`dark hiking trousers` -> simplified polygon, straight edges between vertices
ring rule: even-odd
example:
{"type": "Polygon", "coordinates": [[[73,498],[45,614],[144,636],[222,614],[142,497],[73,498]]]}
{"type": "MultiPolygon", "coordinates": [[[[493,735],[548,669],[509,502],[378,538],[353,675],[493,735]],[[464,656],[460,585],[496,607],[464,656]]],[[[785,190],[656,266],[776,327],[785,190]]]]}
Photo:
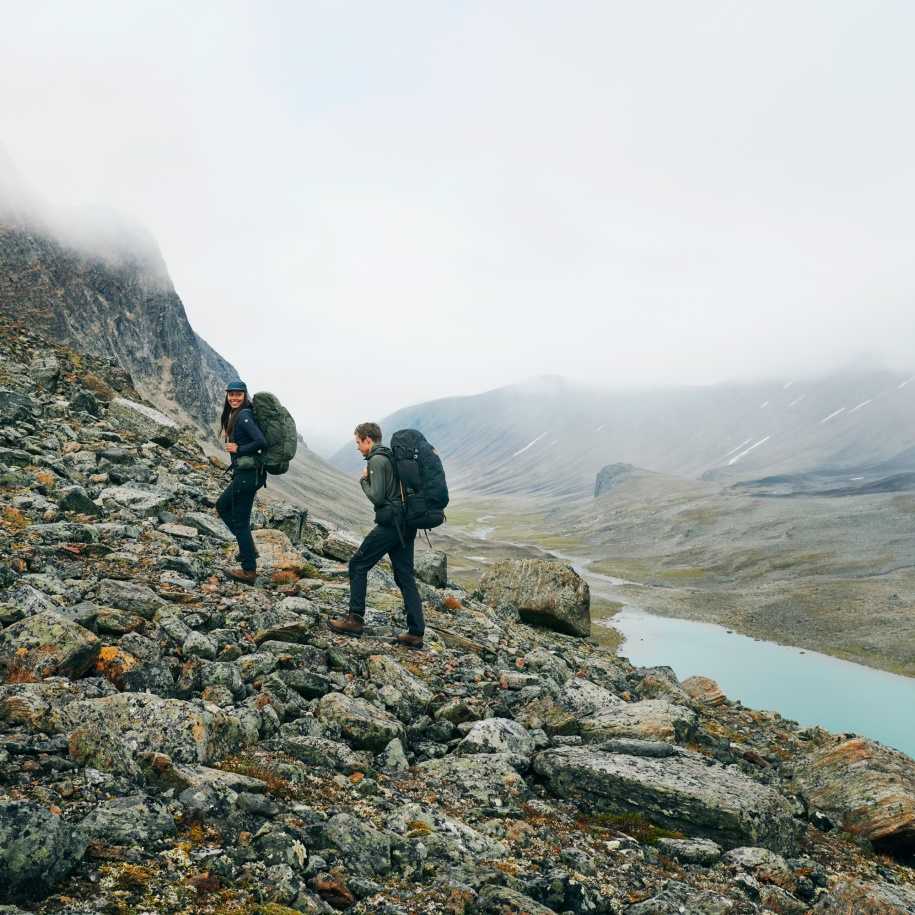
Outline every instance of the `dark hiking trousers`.
{"type": "Polygon", "coordinates": [[[243,570],[256,570],[255,550],[250,525],[250,519],[256,492],[259,488],[261,472],[255,468],[251,470],[236,470],[232,481],[216,502],[216,509],[219,516],[236,539],[239,547],[240,565],[243,570]]]}
{"type": "Polygon", "coordinates": [[[392,564],[395,581],[402,594],[406,610],[408,630],[410,634],[422,636],[425,628],[421,602],[414,575],[414,548],[416,529],[406,528],[402,530],[403,543],[396,527],[377,525],[367,536],[349,563],[350,598],[349,611],[361,617],[365,614],[368,573],[386,553],[392,564]]]}

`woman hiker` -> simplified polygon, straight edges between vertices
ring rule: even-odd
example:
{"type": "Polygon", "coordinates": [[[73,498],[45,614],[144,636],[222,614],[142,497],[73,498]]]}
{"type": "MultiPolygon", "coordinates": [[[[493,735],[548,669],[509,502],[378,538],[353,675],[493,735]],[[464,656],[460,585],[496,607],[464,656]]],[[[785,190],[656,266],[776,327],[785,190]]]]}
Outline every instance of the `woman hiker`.
{"type": "Polygon", "coordinates": [[[266,447],[266,441],[254,418],[253,407],[246,385],[237,379],[227,386],[225,403],[222,411],[220,435],[226,439],[226,451],[230,453],[233,479],[216,502],[217,513],[237,540],[239,550],[237,558],[242,568],[226,571],[227,578],[252,586],[256,580],[256,553],[250,527],[250,518],[256,492],[265,482],[264,473],[256,456],[266,447]]]}

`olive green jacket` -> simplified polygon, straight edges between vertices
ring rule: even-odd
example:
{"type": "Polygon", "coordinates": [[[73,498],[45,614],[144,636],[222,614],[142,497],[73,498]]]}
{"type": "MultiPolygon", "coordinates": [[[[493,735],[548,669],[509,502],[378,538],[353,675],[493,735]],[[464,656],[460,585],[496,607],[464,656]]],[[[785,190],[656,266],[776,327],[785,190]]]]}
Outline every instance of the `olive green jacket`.
{"type": "Polygon", "coordinates": [[[402,504],[399,484],[395,475],[391,459],[383,454],[375,453],[383,446],[375,443],[366,459],[367,463],[368,475],[360,479],[360,484],[365,494],[376,508],[376,522],[388,524],[392,523],[391,518],[391,512],[379,512],[386,507],[401,508],[402,504]]]}

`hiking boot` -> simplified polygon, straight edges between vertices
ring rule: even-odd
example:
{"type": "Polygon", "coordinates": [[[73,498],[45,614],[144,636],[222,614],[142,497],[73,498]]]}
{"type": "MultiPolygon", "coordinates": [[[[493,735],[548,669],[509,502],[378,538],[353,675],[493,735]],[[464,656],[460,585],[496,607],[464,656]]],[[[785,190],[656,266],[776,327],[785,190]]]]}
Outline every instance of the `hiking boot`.
{"type": "Polygon", "coordinates": [[[328,620],[327,625],[334,632],[355,637],[361,637],[364,626],[363,618],[355,613],[349,613],[346,617],[341,620],[328,620]]]}
{"type": "Polygon", "coordinates": [[[257,574],[256,570],[233,569],[226,571],[226,577],[237,582],[248,585],[255,585],[257,574]]]}
{"type": "Polygon", "coordinates": [[[397,635],[397,641],[402,645],[411,649],[422,649],[424,644],[422,636],[406,633],[401,633],[397,635]]]}

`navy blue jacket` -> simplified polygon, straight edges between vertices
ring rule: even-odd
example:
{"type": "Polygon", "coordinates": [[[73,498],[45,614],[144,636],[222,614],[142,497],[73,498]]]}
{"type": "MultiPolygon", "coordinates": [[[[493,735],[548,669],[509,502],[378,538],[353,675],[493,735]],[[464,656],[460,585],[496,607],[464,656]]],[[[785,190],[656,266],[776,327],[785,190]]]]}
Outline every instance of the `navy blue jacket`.
{"type": "Polygon", "coordinates": [[[255,455],[266,448],[267,444],[264,435],[257,425],[252,412],[248,410],[242,410],[238,415],[231,440],[238,444],[238,450],[231,457],[233,466],[239,457],[250,455],[255,455]]]}

